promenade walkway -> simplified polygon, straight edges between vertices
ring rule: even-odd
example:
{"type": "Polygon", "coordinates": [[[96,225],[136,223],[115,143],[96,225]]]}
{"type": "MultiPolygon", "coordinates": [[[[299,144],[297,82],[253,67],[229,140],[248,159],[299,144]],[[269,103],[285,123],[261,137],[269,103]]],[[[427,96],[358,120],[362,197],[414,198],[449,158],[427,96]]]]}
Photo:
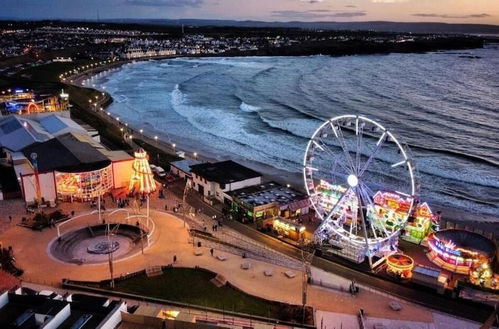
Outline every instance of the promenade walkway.
{"type": "MultiPolygon", "coordinates": [[[[296,261],[288,267],[276,265],[273,260],[280,256],[284,259],[290,259],[277,251],[267,248],[267,261],[252,258],[244,259],[239,255],[221,249],[216,245],[207,246],[202,239],[202,255],[195,257],[193,242],[188,233],[188,228],[194,226],[208,230],[221,239],[230,239],[230,243],[236,243],[238,238],[244,239],[252,248],[261,244],[224,225],[220,231],[212,232],[213,221],[209,216],[201,214],[184,218],[180,213],[175,214],[171,210],[182,201],[166,188],[166,199],[159,199],[156,194],[151,197],[151,216],[154,220],[155,226],[150,247],[145,249],[144,254],[139,253],[114,263],[115,276],[140,270],[150,266],[171,264],[174,255],[178,257],[175,266],[195,267],[199,266],[224,275],[230,283],[248,293],[268,299],[300,305],[302,298],[302,274],[295,266],[300,265],[296,261]],[[215,256],[222,253],[227,257],[227,261],[221,261],[210,255],[210,248],[214,248],[215,256]],[[241,264],[246,261],[252,262],[251,270],[241,270],[241,264]],[[287,278],[283,273],[290,270],[297,275],[293,278],[287,278]],[[272,270],[275,274],[270,277],[264,275],[265,270],[272,270]],[[165,204],[169,210],[164,212],[165,204]]],[[[51,257],[47,252],[48,243],[56,238],[57,231],[54,227],[38,233],[16,225],[25,214],[22,202],[11,201],[0,203],[0,211],[3,215],[0,219],[0,240],[4,246],[13,245],[17,264],[25,270],[23,281],[58,287],[63,277],[75,280],[101,280],[109,278],[109,268],[107,264],[93,265],[79,265],[63,263],[51,257]],[[8,213],[13,215],[13,223],[8,223],[8,213]]],[[[355,316],[361,307],[371,317],[378,319],[403,320],[415,324],[407,328],[433,328],[429,325],[435,322],[436,313],[426,308],[399,300],[403,309],[397,313],[389,308],[389,302],[395,299],[391,296],[363,288],[358,295],[352,297],[349,293],[308,285],[307,305],[323,312],[355,316]],[[429,326],[417,326],[422,322],[429,326]]],[[[66,212],[74,210],[81,220],[77,219],[63,226],[61,233],[92,223],[98,223],[97,214],[89,215],[93,209],[87,204],[78,203],[68,204],[63,203],[59,208],[66,212]]],[[[320,275],[342,287],[348,285],[349,279],[324,272],[320,275]]],[[[108,197],[105,203],[109,213],[113,204],[108,197]]],[[[337,326],[343,322],[345,329],[348,322],[336,321],[337,326]]],[[[318,327],[320,319],[316,317],[318,327]]],[[[319,271],[313,268],[313,272],[319,271]]],[[[446,328],[442,326],[434,328],[446,328]]]]}
{"type": "MultiPolygon", "coordinates": [[[[211,256],[209,248],[202,246],[203,255],[194,256],[194,247],[183,221],[174,215],[152,209],[151,214],[155,224],[151,246],[145,249],[144,254],[138,253],[130,257],[115,262],[114,267],[115,276],[140,270],[150,266],[171,264],[174,255],[178,256],[176,266],[194,267],[199,266],[224,275],[233,285],[248,293],[268,299],[301,305],[302,279],[300,271],[292,269],[296,276],[288,279],[283,273],[291,269],[254,259],[243,259],[239,256],[223,251],[228,260],[221,261],[211,256]],[[241,270],[241,264],[246,261],[250,261],[252,265],[249,270],[241,270]],[[264,275],[265,270],[272,270],[275,274],[269,277],[264,275]]],[[[69,264],[56,260],[47,253],[47,245],[57,237],[57,231],[54,227],[38,232],[21,227],[11,225],[0,235],[0,239],[4,245],[13,245],[17,265],[25,270],[24,281],[58,287],[63,277],[75,280],[101,280],[109,278],[109,268],[107,264],[86,265],[69,264]]],[[[402,312],[391,311],[388,306],[391,298],[368,291],[362,291],[355,297],[346,293],[309,286],[307,304],[321,310],[352,314],[356,314],[359,308],[363,308],[380,317],[421,320],[431,322],[432,318],[431,312],[421,307],[405,304],[402,312]]],[[[75,216],[81,216],[64,226],[61,233],[97,222],[97,214],[90,215],[88,210],[80,209],[75,216]]],[[[15,222],[19,223],[21,214],[15,214],[15,222]]],[[[222,252],[215,249],[215,256],[222,252]]],[[[82,208],[86,205],[79,204],[82,208]]]]}

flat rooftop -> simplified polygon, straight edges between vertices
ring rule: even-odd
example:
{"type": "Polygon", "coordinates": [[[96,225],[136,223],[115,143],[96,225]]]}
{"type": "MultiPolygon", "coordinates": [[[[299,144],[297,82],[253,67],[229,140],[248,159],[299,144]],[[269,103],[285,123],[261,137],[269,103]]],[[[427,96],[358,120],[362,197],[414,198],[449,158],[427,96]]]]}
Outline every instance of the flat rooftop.
{"type": "Polygon", "coordinates": [[[192,159],[185,159],[183,160],[175,161],[170,163],[170,165],[175,167],[184,172],[185,173],[190,173],[191,171],[191,167],[195,165],[201,164],[202,162],[198,160],[192,159]]]}
{"type": "Polygon", "coordinates": [[[191,166],[191,172],[197,175],[206,179],[207,181],[216,182],[220,184],[225,184],[242,181],[253,178],[260,177],[262,176],[262,174],[244,166],[231,160],[213,163],[207,163],[199,164],[191,166]]]}
{"type": "Polygon", "coordinates": [[[306,195],[286,186],[283,186],[275,182],[269,182],[265,183],[240,189],[229,192],[228,194],[246,204],[254,206],[259,206],[275,202],[282,206],[307,199],[306,195]]]}
{"type": "Polygon", "coordinates": [[[13,328],[11,325],[24,314],[29,311],[40,314],[45,314],[49,316],[54,316],[64,308],[67,304],[67,302],[49,299],[43,296],[33,295],[35,296],[9,294],[9,303],[0,309],[0,328],[13,328]]]}
{"type": "Polygon", "coordinates": [[[52,317],[56,315],[63,309],[69,305],[70,309],[70,315],[56,328],[63,329],[68,329],[76,327],[83,329],[91,329],[99,327],[103,322],[112,312],[117,311],[121,304],[119,301],[110,301],[106,298],[102,297],[88,295],[78,294],[73,295],[73,302],[50,299],[49,297],[40,295],[20,295],[8,293],[8,303],[0,309],[0,329],[19,328],[14,325],[16,319],[19,323],[24,322],[22,328],[39,328],[31,318],[33,314],[44,314],[52,317]]]}

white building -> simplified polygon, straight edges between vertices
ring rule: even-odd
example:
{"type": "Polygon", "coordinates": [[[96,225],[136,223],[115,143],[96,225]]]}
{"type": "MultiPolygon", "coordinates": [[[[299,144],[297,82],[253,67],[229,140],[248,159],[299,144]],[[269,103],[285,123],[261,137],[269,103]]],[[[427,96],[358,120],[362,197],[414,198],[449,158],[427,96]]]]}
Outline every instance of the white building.
{"type": "Polygon", "coordinates": [[[196,160],[192,159],[186,159],[182,160],[176,161],[170,163],[170,170],[172,174],[184,179],[192,178],[191,177],[191,166],[199,164],[201,164],[201,161],[196,160]]]}
{"type": "Polygon", "coordinates": [[[233,199],[225,192],[230,192],[244,187],[261,184],[262,178],[262,174],[255,171],[230,160],[221,162],[199,164],[191,166],[192,180],[194,189],[204,196],[205,200],[208,201],[215,199],[223,203],[229,203],[233,199]]]}
{"type": "Polygon", "coordinates": [[[133,157],[123,151],[112,151],[107,149],[98,141],[98,137],[88,133],[85,129],[69,118],[56,114],[44,115],[39,114],[26,116],[10,115],[0,119],[0,151],[4,156],[2,160],[15,173],[23,198],[28,205],[40,201],[54,205],[57,200],[91,200],[100,194],[127,187],[131,176],[133,157]]]}

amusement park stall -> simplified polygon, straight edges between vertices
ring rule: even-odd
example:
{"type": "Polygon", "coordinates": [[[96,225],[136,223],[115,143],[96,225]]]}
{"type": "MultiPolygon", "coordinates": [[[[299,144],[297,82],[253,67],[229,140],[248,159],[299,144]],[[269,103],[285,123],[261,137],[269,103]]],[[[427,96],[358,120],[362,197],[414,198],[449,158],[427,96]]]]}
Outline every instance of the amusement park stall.
{"type": "Polygon", "coordinates": [[[24,114],[29,114],[47,112],[59,112],[69,110],[69,95],[62,90],[60,94],[56,95],[52,94],[36,94],[33,92],[26,92],[22,90],[15,90],[13,94],[0,96],[0,102],[5,102],[5,110],[7,113],[24,114]]]}
{"type": "Polygon", "coordinates": [[[281,185],[275,182],[268,182],[236,190],[228,193],[232,199],[232,216],[237,220],[244,222],[252,222],[259,221],[276,217],[289,218],[296,218],[302,215],[308,214],[310,205],[307,196],[289,187],[281,185]]]}
{"type": "Polygon", "coordinates": [[[34,144],[22,150],[28,162],[25,166],[32,169],[28,172],[20,174],[20,181],[25,201],[29,204],[42,201],[54,201],[58,199],[64,201],[85,201],[93,199],[114,188],[128,186],[133,158],[122,152],[115,154],[111,151],[103,150],[102,146],[94,141],[88,136],[69,133],[38,144],[34,144]]]}

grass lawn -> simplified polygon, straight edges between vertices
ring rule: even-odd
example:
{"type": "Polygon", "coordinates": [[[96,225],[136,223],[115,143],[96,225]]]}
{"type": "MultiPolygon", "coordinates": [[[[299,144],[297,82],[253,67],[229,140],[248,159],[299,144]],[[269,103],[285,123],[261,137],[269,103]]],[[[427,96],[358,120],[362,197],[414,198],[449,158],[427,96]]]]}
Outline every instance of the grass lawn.
{"type": "MultiPolygon", "coordinates": [[[[164,275],[148,278],[145,274],[116,282],[115,286],[115,290],[123,292],[181,302],[228,311],[232,311],[289,321],[301,323],[302,315],[302,310],[301,306],[290,305],[266,300],[242,292],[228,285],[218,288],[209,281],[216,276],[214,274],[200,269],[182,268],[169,268],[164,270],[164,275]]],[[[308,313],[311,315],[311,309],[307,309],[308,313]]]]}

